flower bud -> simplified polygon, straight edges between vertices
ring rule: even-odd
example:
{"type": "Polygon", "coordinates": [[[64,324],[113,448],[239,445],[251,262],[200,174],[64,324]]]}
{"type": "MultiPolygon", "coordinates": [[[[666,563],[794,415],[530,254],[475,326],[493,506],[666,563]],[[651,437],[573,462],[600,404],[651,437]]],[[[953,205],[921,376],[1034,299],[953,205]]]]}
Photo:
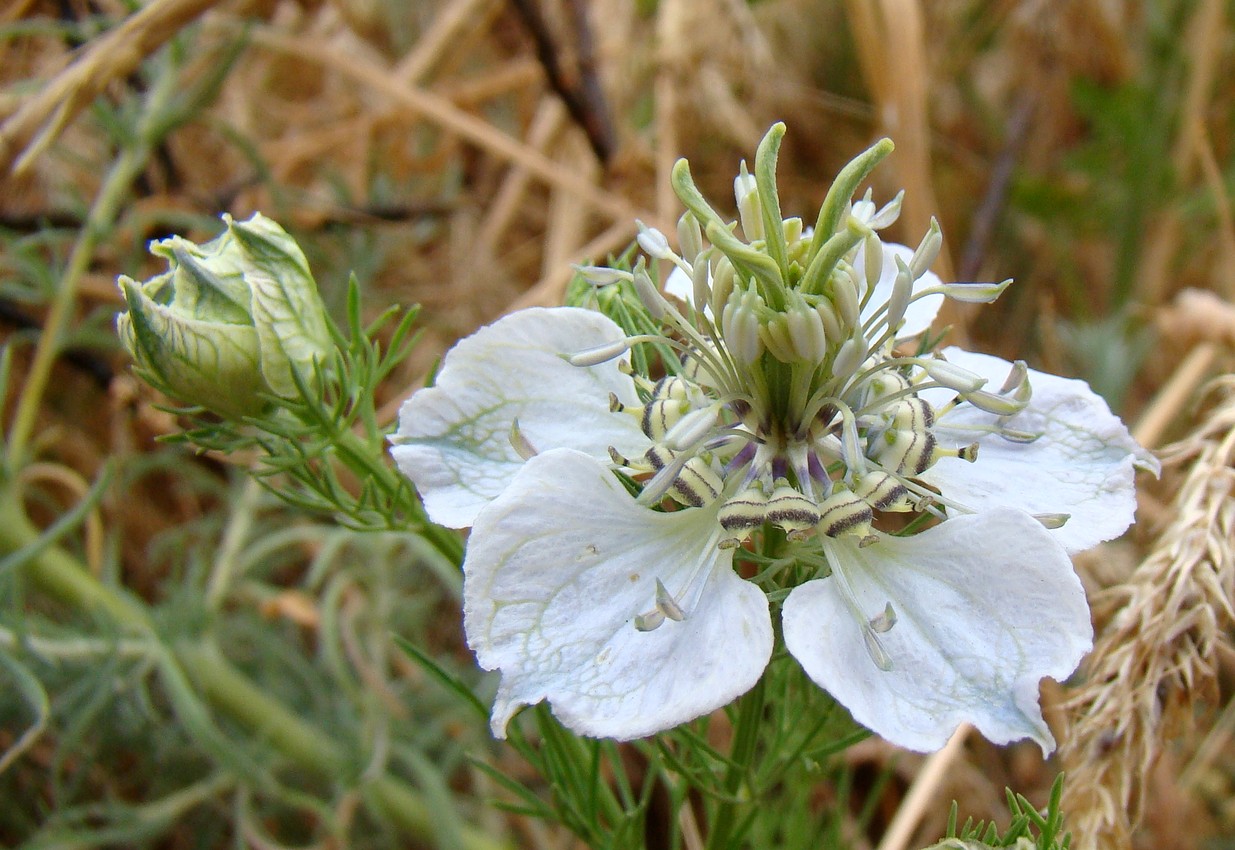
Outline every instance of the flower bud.
{"type": "Polygon", "coordinates": [[[150,251],[169,260],[170,270],[143,283],[121,275],[118,282],[129,309],[117,317],[117,331],[139,374],[165,394],[234,418],[261,414],[271,395],[289,399],[298,396],[297,380],[312,385],[316,368],[327,366],[334,347],[326,321],[325,310],[302,252],[291,237],[273,221],[258,214],[240,224],[225,214],[226,232],[202,246],[177,236],[153,242],[150,251]]]}

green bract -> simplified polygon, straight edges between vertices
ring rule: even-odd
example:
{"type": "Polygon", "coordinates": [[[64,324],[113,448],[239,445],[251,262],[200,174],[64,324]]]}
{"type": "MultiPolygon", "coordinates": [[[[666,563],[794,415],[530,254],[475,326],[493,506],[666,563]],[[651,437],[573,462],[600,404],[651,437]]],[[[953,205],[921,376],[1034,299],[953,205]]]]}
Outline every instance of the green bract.
{"type": "Polygon", "coordinates": [[[311,386],[316,364],[326,364],[333,348],[323,305],[304,256],[292,238],[279,225],[258,213],[244,223],[223,215],[227,230],[214,240],[200,245],[178,236],[152,242],[151,253],[168,259],[170,270],[143,283],[122,275],[118,281],[129,310],[117,317],[118,333],[142,378],[170,396],[232,418],[258,415],[270,402],[270,396],[292,398],[298,394],[296,376],[311,386]]]}

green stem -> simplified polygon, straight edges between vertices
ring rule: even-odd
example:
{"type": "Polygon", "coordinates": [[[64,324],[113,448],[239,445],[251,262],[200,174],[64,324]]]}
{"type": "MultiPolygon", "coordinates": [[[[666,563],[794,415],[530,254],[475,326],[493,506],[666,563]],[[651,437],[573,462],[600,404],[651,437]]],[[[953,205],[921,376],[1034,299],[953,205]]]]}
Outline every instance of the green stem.
{"type": "MultiPolygon", "coordinates": [[[[337,430],[333,436],[336,455],[362,480],[369,479],[388,493],[393,494],[405,485],[399,474],[383,461],[384,453],[379,447],[376,451],[372,444],[349,429],[337,430]]],[[[409,507],[412,521],[417,525],[417,533],[424,538],[439,552],[457,566],[462,564],[464,549],[461,539],[455,532],[432,523],[428,518],[419,500],[414,500],[409,507]]]]}
{"type": "Polygon", "coordinates": [[[707,850],[723,850],[729,846],[739,804],[751,802],[746,799],[749,788],[750,770],[757,746],[765,701],[765,674],[750,692],[742,697],[737,720],[734,729],[734,737],[728,769],[725,776],[724,795],[718,806],[708,837],[706,846],[707,850]]]}
{"type": "Polygon", "coordinates": [[[25,453],[36,422],[37,413],[47,386],[55,359],[60,352],[61,338],[74,310],[78,283],[89,266],[99,239],[115,219],[132,183],[145,167],[151,148],[145,144],[136,144],[121,153],[108,173],[73,249],[49,310],[26,380],[17,403],[15,415],[9,432],[6,456],[8,471],[12,474],[26,463],[25,453]]]}
{"type": "MultiPolygon", "coordinates": [[[[213,646],[183,642],[174,649],[178,661],[213,708],[268,742],[289,759],[329,780],[338,780],[348,762],[347,753],[323,730],[309,724],[271,697],[221,656],[213,646]]],[[[27,578],[51,597],[84,613],[105,615],[123,631],[156,637],[146,605],[99,581],[71,555],[52,545],[22,567],[27,578]]],[[[415,790],[398,778],[384,773],[365,786],[380,809],[409,836],[419,841],[431,842],[435,835],[433,811],[415,790]]],[[[12,488],[0,489],[0,555],[14,552],[37,541],[39,532],[26,516],[12,488]]],[[[465,850],[506,850],[506,844],[473,828],[466,828],[462,836],[465,850]]]]}

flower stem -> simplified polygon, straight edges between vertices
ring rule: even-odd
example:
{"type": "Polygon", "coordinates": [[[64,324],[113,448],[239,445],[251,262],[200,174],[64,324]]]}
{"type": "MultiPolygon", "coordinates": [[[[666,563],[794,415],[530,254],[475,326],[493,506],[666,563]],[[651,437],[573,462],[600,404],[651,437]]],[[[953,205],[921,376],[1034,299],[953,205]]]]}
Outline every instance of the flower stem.
{"type": "Polygon", "coordinates": [[[26,449],[34,429],[37,414],[56,356],[60,353],[61,339],[73,311],[79,280],[88,268],[100,237],[112,223],[132,183],[145,167],[151,149],[148,144],[139,143],[122,151],[108,173],[73,249],[52,301],[27,377],[17,402],[13,421],[8,433],[6,456],[7,470],[11,476],[26,463],[26,449]]]}
{"type": "MultiPolygon", "coordinates": [[[[349,429],[339,429],[332,435],[336,454],[362,480],[370,480],[389,494],[394,494],[406,486],[400,475],[382,460],[385,456],[382,446],[375,446],[349,429]]],[[[407,509],[418,534],[424,538],[439,552],[457,566],[463,561],[463,544],[458,535],[452,531],[432,523],[425,513],[419,499],[411,499],[407,509]]]]}
{"type": "Polygon", "coordinates": [[[750,692],[741,698],[729,763],[724,782],[723,796],[719,803],[706,844],[706,850],[723,850],[731,845],[731,839],[737,816],[737,806],[748,801],[750,770],[757,746],[765,702],[765,674],[750,692]]]}

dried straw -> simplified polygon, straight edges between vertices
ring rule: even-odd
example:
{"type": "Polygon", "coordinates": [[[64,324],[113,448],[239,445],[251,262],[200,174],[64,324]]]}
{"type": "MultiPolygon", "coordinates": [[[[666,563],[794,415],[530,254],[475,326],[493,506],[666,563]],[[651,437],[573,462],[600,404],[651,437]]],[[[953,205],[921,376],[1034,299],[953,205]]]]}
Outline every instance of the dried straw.
{"type": "Polygon", "coordinates": [[[1235,375],[1215,382],[1222,399],[1192,435],[1162,452],[1167,465],[1186,469],[1186,476],[1173,503],[1174,518],[1127,583],[1107,590],[1095,604],[1119,606],[1116,614],[1102,634],[1085,666],[1087,680],[1067,704],[1072,723],[1060,752],[1069,778],[1067,795],[1069,822],[1078,848],[1130,848],[1131,835],[1145,807],[1148,777],[1167,740],[1192,724],[1194,711],[1216,697],[1215,654],[1227,641],[1226,631],[1235,623],[1235,433],[1235,375]]]}
{"type": "Polygon", "coordinates": [[[127,76],[149,55],[193,20],[215,5],[219,0],[156,0],[111,31],[90,44],[79,58],[60,73],[41,91],[27,102],[0,126],[0,174],[12,167],[15,174],[20,174],[40,156],[81,111],[89,105],[112,81],[127,76]]]}

